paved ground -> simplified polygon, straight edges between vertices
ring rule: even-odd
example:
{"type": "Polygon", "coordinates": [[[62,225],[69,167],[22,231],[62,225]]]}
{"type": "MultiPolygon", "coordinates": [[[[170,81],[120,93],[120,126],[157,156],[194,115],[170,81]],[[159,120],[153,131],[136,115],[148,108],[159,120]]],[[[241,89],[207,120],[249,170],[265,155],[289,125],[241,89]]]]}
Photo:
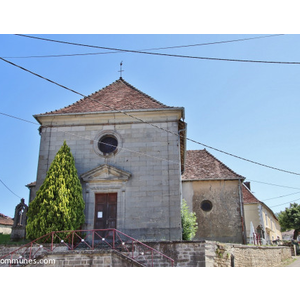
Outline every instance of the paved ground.
{"type": "Polygon", "coordinates": [[[300,256],[296,256],[298,257],[292,257],[294,258],[298,259],[297,260],[290,264],[285,266],[286,267],[300,267],[300,256]]]}

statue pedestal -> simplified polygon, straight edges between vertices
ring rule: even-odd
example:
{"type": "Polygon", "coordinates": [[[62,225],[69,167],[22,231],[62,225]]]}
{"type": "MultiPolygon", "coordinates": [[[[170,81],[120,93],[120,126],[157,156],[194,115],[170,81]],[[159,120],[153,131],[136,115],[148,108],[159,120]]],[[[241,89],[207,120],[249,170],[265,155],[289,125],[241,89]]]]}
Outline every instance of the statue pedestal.
{"type": "Polygon", "coordinates": [[[17,226],[12,228],[11,236],[11,240],[16,240],[25,239],[26,237],[26,227],[24,226],[17,226]]]}

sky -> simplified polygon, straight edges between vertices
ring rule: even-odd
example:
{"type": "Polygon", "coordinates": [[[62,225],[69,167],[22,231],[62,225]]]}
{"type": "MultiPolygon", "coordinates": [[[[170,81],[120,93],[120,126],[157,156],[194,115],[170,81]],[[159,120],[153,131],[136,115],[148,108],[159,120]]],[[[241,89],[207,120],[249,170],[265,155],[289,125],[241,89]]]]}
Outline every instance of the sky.
{"type": "MultiPolygon", "coordinates": [[[[299,118],[300,102],[300,64],[284,64],[283,62],[300,62],[300,36],[296,34],[276,34],[268,34],[28,34],[33,36],[76,43],[128,50],[142,50],[149,52],[195,57],[281,62],[277,63],[239,62],[123,52],[57,43],[10,34],[0,34],[0,57],[85,95],[89,95],[105,87],[119,78],[120,62],[123,62],[123,78],[138,89],[167,105],[184,107],[188,138],[197,142],[187,141],[187,150],[206,149],[231,169],[251,182],[251,190],[258,199],[266,204],[276,213],[288,207],[290,202],[300,203],[300,166],[299,155],[300,122],[299,118]],[[262,166],[257,163],[284,170],[285,172],[262,166]],[[173,47],[173,48],[154,50],[145,49],[173,47]]],[[[28,205],[29,190],[26,185],[36,180],[40,138],[37,123],[33,115],[55,110],[71,104],[82,98],[78,95],[29,73],[0,59],[0,136],[1,140],[0,165],[0,212],[13,218],[15,207],[23,197],[28,205]]]]}

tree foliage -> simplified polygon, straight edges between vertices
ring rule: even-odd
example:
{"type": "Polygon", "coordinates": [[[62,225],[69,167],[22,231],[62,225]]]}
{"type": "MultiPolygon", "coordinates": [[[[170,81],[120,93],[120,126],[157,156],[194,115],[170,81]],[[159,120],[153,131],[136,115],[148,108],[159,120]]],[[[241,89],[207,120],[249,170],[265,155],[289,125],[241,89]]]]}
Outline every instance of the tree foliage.
{"type": "Polygon", "coordinates": [[[290,207],[285,209],[285,211],[281,211],[278,215],[278,219],[281,227],[281,230],[284,231],[294,229],[294,235],[293,239],[297,239],[297,237],[300,231],[300,206],[296,203],[292,203],[294,204],[290,204],[290,207]]]}
{"type": "Polygon", "coordinates": [[[182,239],[185,240],[192,240],[195,236],[198,228],[198,224],[196,219],[196,215],[195,212],[190,212],[186,202],[183,198],[182,203],[181,211],[182,231],[182,239]]]}
{"type": "Polygon", "coordinates": [[[68,230],[74,230],[79,229],[84,222],[84,202],[82,194],[82,188],[77,173],[73,156],[68,146],[65,141],[64,143],[56,155],[51,165],[44,181],[37,193],[35,198],[29,205],[27,216],[28,216],[26,230],[27,238],[34,239],[53,231],[68,230]]]}

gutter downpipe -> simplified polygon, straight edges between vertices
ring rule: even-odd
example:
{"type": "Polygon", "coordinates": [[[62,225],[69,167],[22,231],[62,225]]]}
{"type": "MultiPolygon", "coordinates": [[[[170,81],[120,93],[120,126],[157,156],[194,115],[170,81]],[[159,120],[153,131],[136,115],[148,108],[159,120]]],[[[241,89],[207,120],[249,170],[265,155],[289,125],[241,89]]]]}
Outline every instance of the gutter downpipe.
{"type": "Polygon", "coordinates": [[[247,242],[246,232],[245,227],[246,229],[245,224],[244,213],[244,209],[242,197],[242,192],[241,185],[242,183],[240,178],[239,180],[239,193],[240,209],[241,216],[242,232],[242,236],[243,244],[246,244],[247,242]]]}
{"type": "MultiPolygon", "coordinates": [[[[182,200],[183,196],[182,189],[182,180],[181,163],[181,151],[180,138],[180,134],[182,131],[186,131],[186,125],[185,128],[179,130],[178,133],[179,149],[179,168],[180,184],[180,211],[181,213],[182,200]]],[[[185,146],[184,157],[186,152],[186,147],[185,146]]],[[[181,227],[182,230],[182,224],[180,224],[181,227]]],[[[181,223],[181,217],[180,219],[180,223],[181,223]]],[[[181,239],[182,241],[182,236],[181,239]]],[[[186,142],[186,139],[185,140],[186,142]]]]}

